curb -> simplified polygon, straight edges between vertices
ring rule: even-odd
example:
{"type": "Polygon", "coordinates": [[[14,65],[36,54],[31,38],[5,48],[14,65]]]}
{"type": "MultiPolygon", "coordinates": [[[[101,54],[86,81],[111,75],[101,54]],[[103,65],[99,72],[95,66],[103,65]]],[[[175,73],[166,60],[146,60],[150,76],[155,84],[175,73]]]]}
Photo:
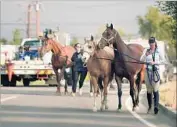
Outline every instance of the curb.
{"type": "Polygon", "coordinates": [[[176,111],[172,111],[170,108],[166,107],[161,103],[159,103],[159,107],[162,112],[163,112],[167,115],[169,115],[167,116],[171,119],[177,120],[176,119],[177,114],[176,111]]]}

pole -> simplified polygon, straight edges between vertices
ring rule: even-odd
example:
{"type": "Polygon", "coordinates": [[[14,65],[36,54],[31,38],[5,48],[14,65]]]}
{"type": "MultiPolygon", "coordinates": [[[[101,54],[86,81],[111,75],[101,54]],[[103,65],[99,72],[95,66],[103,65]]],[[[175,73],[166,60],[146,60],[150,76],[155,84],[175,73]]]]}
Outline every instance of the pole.
{"type": "Polygon", "coordinates": [[[31,32],[30,34],[31,28],[31,4],[28,5],[28,9],[27,22],[27,37],[30,38],[31,36],[31,32]]]}
{"type": "Polygon", "coordinates": [[[36,35],[38,38],[40,31],[40,17],[39,19],[40,14],[39,10],[40,8],[39,3],[40,2],[36,1],[36,35]]]}

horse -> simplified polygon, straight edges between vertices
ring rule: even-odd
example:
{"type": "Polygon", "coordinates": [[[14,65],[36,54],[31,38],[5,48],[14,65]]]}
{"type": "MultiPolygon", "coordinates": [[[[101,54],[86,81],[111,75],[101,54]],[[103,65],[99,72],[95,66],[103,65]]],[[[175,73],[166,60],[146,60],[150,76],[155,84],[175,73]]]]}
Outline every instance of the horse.
{"type": "Polygon", "coordinates": [[[119,102],[118,109],[121,109],[121,102],[122,90],[122,86],[121,82],[123,78],[124,77],[128,79],[130,83],[130,93],[132,100],[133,106],[132,110],[135,111],[136,106],[138,106],[139,102],[139,94],[141,90],[143,81],[144,81],[145,66],[141,61],[140,63],[140,58],[144,50],[144,48],[140,45],[136,44],[132,44],[126,45],[122,39],[121,38],[118,32],[113,28],[113,24],[110,24],[112,25],[106,27],[106,29],[102,34],[102,36],[99,42],[99,46],[101,44],[104,46],[102,47],[112,44],[115,50],[114,68],[115,72],[115,79],[117,83],[118,91],[118,98],[119,102]]]}
{"type": "Polygon", "coordinates": [[[98,87],[98,85],[101,91],[101,105],[100,110],[108,109],[107,100],[107,92],[108,94],[107,88],[110,81],[111,83],[112,79],[112,75],[113,77],[111,65],[112,63],[111,61],[103,59],[97,59],[97,57],[102,57],[112,59],[114,59],[114,57],[113,55],[106,52],[105,50],[101,49],[98,48],[97,45],[94,40],[93,36],[91,36],[91,40],[86,40],[85,38],[85,42],[83,46],[83,54],[82,58],[87,67],[88,70],[90,74],[90,83],[93,85],[94,89],[94,102],[93,111],[96,112],[97,110],[96,98],[98,87]],[[102,84],[102,80],[103,82],[103,87],[102,84]],[[104,98],[103,96],[104,93],[104,98]]]}
{"type": "MultiPolygon", "coordinates": [[[[54,38],[52,33],[46,33],[46,34],[42,39],[44,42],[40,50],[40,54],[42,55],[46,53],[47,52],[52,51],[52,56],[51,60],[52,62],[52,66],[56,76],[57,84],[57,89],[56,94],[57,92],[60,96],[61,95],[61,91],[60,88],[61,84],[60,82],[64,74],[64,70],[67,68],[72,66],[73,64],[71,60],[71,58],[75,51],[75,48],[71,46],[64,46],[60,44],[61,43],[55,41],[53,38],[54,38]]],[[[68,92],[67,87],[67,83],[65,83],[65,94],[69,93],[68,92]]]]}

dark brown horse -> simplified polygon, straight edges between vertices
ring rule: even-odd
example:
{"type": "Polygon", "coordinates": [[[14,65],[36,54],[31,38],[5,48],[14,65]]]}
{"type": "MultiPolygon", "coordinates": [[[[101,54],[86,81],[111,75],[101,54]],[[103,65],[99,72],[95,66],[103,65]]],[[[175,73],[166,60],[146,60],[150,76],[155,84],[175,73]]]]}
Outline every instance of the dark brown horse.
{"type": "Polygon", "coordinates": [[[114,68],[116,77],[116,81],[118,86],[118,92],[119,102],[118,109],[122,108],[121,107],[122,86],[121,82],[123,77],[127,78],[129,80],[130,84],[130,94],[132,98],[133,105],[133,109],[132,110],[134,111],[139,102],[139,94],[141,90],[143,79],[144,81],[144,76],[145,66],[139,61],[141,56],[144,49],[143,47],[137,44],[126,45],[121,38],[118,32],[114,29],[112,24],[109,26],[107,26],[106,30],[103,32],[102,37],[99,43],[100,44],[104,44],[108,45],[113,44],[114,48],[118,51],[115,52],[115,57],[114,68]]]}
{"type": "MultiPolygon", "coordinates": [[[[60,82],[64,74],[64,69],[72,66],[71,58],[73,54],[75,51],[75,49],[71,46],[64,46],[60,44],[61,43],[55,41],[51,35],[50,36],[52,37],[48,37],[47,34],[43,39],[44,43],[40,50],[40,54],[45,54],[47,52],[52,51],[53,55],[52,53],[52,65],[54,72],[55,72],[58,85],[57,86],[57,93],[61,94],[60,87],[61,86],[60,82]]],[[[65,93],[69,92],[67,91],[67,87],[65,84],[65,93]]]]}
{"type": "Polygon", "coordinates": [[[98,88],[99,85],[101,89],[101,105],[100,109],[102,110],[105,109],[103,108],[108,109],[107,100],[107,95],[108,93],[107,88],[109,83],[112,79],[113,75],[111,68],[112,61],[104,59],[97,59],[98,57],[107,58],[113,60],[114,58],[114,57],[111,53],[107,53],[104,49],[99,49],[93,39],[93,37],[91,37],[91,40],[85,40],[85,44],[83,46],[83,60],[87,66],[87,68],[90,74],[90,83],[93,85],[94,89],[94,104],[93,111],[97,111],[96,100],[96,96],[98,88]],[[102,80],[103,82],[103,87],[102,84],[102,80]],[[104,93],[104,97],[102,97],[103,95],[104,93]]]}

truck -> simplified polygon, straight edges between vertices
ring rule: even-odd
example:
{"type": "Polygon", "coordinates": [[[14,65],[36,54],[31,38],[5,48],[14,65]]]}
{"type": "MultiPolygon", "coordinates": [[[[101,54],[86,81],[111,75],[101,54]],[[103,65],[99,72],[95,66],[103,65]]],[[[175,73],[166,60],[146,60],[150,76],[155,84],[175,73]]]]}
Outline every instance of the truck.
{"type": "Polygon", "coordinates": [[[21,60],[15,59],[15,54],[19,52],[18,51],[19,46],[25,46],[30,46],[30,52],[32,52],[34,53],[38,51],[38,47],[39,49],[42,45],[42,41],[40,39],[36,38],[24,38],[21,43],[22,44],[18,46],[14,45],[1,45],[1,84],[4,86],[16,86],[17,82],[18,81],[22,81],[24,86],[29,86],[30,84],[30,82],[38,80],[45,80],[46,83],[50,85],[58,84],[56,82],[55,74],[53,71],[51,63],[51,58],[52,54],[51,52],[44,54],[46,55],[42,58],[47,57],[48,62],[42,59],[34,58],[36,59],[29,59],[21,60]]]}

